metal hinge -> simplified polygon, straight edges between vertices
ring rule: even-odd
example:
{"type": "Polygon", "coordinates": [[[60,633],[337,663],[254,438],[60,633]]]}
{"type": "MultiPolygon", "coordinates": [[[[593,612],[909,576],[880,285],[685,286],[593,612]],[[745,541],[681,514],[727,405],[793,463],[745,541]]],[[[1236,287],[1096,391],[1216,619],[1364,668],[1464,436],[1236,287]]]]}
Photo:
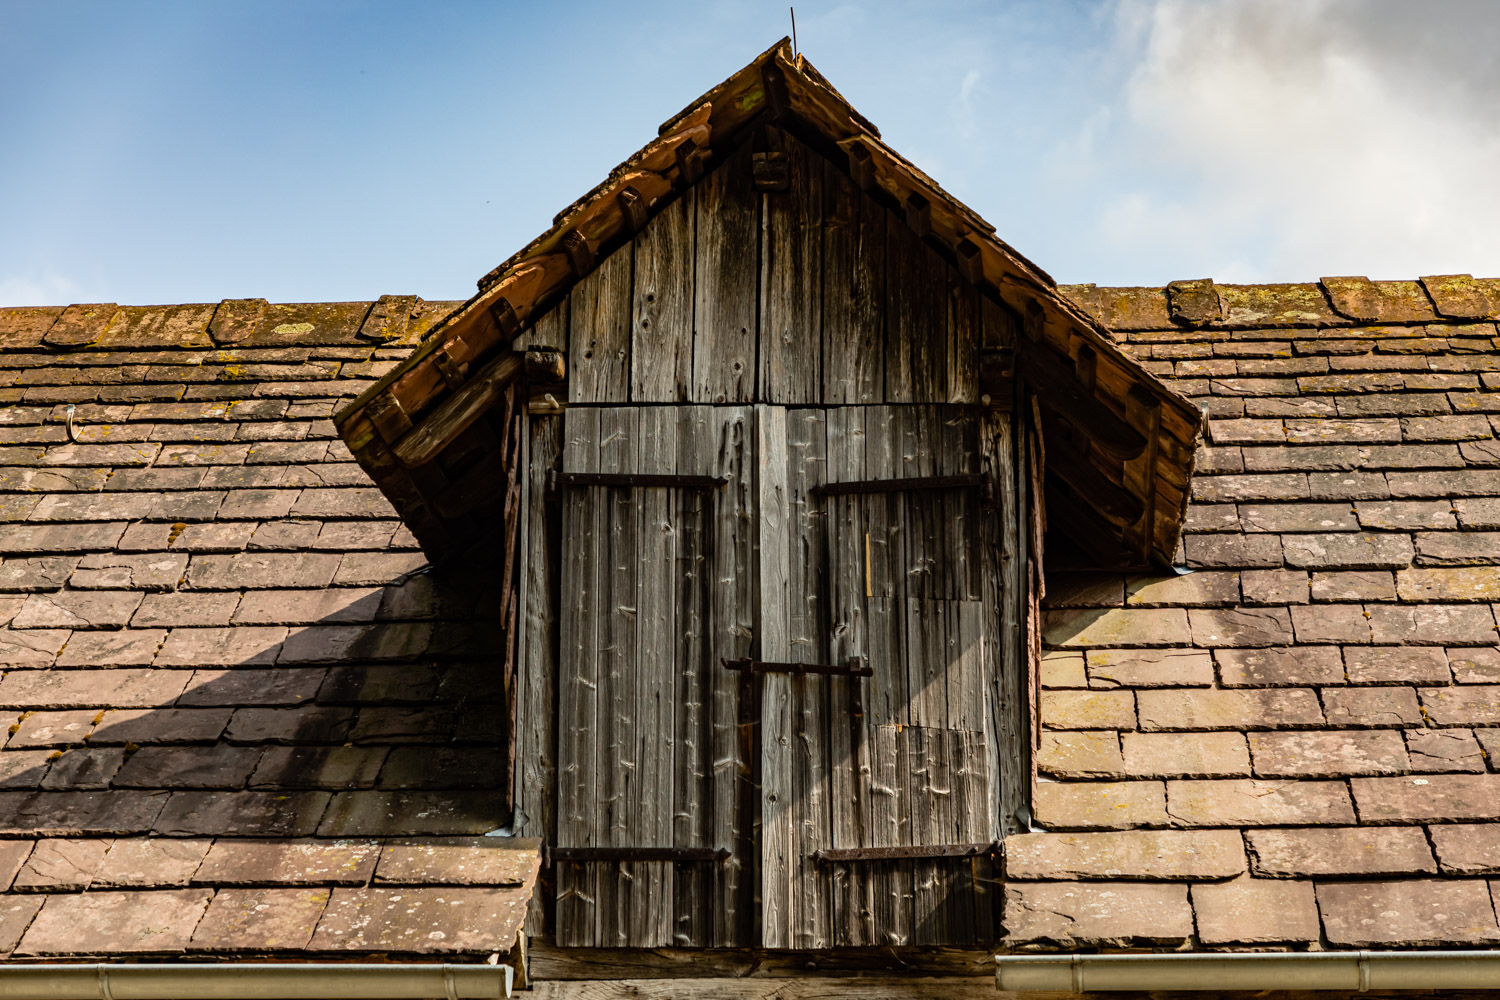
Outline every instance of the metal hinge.
{"type": "Polygon", "coordinates": [[[720,659],[725,669],[734,671],[803,674],[816,674],[846,676],[873,676],[873,668],[865,664],[862,657],[854,656],[845,664],[812,664],[797,662],[784,662],[762,661],[744,658],[734,660],[720,659]]]}
{"type": "Polygon", "coordinates": [[[548,489],[554,492],[562,487],[575,486],[609,486],[673,488],[710,490],[724,485],[729,481],[725,477],[678,475],[593,473],[571,473],[552,471],[549,475],[548,489]]]}
{"type": "Polygon", "coordinates": [[[873,862],[895,860],[922,859],[956,859],[977,857],[999,853],[1002,845],[998,842],[923,846],[910,845],[819,850],[810,856],[818,863],[873,862]]]}
{"type": "Polygon", "coordinates": [[[631,861],[646,862],[659,861],[682,862],[723,862],[733,854],[726,848],[695,847],[615,847],[607,846],[585,847],[561,847],[543,846],[543,863],[564,862],[573,863],[607,861],[631,861]]]}

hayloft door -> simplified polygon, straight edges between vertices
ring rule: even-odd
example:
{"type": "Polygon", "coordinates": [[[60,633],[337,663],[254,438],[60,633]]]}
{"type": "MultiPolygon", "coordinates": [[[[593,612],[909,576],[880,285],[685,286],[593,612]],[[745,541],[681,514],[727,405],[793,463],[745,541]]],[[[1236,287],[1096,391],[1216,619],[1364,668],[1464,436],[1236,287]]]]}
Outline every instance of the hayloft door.
{"type": "Polygon", "coordinates": [[[747,944],[751,925],[753,832],[749,821],[749,736],[740,724],[742,678],[719,661],[750,655],[754,626],[753,422],[750,408],[696,406],[576,407],[565,412],[563,467],[555,492],[563,511],[558,722],[558,829],[553,854],[557,896],[556,939],[560,945],[605,947],[718,946],[747,944]]]}
{"type": "Polygon", "coordinates": [[[910,405],[788,410],[759,407],[760,521],[760,659],[810,665],[800,673],[768,666],[761,682],[761,910],[763,945],[775,948],[990,944],[996,936],[994,842],[999,837],[997,708],[1001,616],[996,473],[987,457],[1003,453],[972,406],[910,405]]]}

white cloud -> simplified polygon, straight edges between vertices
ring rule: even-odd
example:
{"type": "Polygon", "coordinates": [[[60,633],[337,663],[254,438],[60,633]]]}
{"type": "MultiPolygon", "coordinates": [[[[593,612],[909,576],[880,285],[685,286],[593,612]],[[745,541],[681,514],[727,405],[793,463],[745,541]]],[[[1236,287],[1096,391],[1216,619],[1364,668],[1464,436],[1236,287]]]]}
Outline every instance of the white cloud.
{"type": "Polygon", "coordinates": [[[0,275],[0,307],[17,306],[61,305],[78,301],[79,286],[66,276],[50,271],[33,271],[23,274],[0,275]]]}
{"type": "Polygon", "coordinates": [[[1114,12],[1115,46],[1134,60],[1123,87],[1067,146],[1080,172],[1113,174],[1115,190],[1097,216],[1095,238],[1120,250],[1134,248],[1143,263],[1181,268],[1184,258],[1200,262],[1171,277],[1213,276],[1221,280],[1306,280],[1329,274],[1405,277],[1454,271],[1500,276],[1500,129],[1500,67],[1493,55],[1500,38],[1500,4],[1481,2],[1410,3],[1405,0],[1119,0],[1114,12]]]}

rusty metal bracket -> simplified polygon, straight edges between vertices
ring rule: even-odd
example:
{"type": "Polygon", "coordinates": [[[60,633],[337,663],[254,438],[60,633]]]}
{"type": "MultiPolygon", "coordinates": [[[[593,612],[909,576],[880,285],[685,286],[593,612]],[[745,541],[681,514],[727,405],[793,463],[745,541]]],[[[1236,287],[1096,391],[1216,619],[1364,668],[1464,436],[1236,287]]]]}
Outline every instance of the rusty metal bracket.
{"type": "Polygon", "coordinates": [[[981,490],[981,497],[986,507],[992,506],[994,501],[993,478],[986,474],[957,475],[865,480],[818,484],[808,491],[816,496],[871,494],[971,487],[978,486],[981,490]]]}
{"type": "Polygon", "coordinates": [[[577,486],[581,487],[594,486],[648,487],[710,490],[725,485],[729,480],[724,477],[681,475],[626,474],[598,473],[569,473],[552,471],[549,475],[549,490],[555,491],[562,487],[577,486]]]}
{"type": "Polygon", "coordinates": [[[898,846],[832,849],[820,850],[811,855],[815,862],[822,864],[834,863],[890,861],[896,860],[947,858],[971,858],[997,853],[1001,846],[999,842],[922,846],[898,846]]]}
{"type": "Polygon", "coordinates": [[[865,664],[863,657],[853,656],[847,664],[812,664],[797,662],[781,662],[761,661],[745,658],[733,660],[721,659],[722,665],[727,669],[733,671],[851,676],[873,676],[873,668],[865,664]]]}
{"type": "Polygon", "coordinates": [[[546,846],[544,850],[544,863],[623,862],[723,862],[731,856],[732,852],[725,848],[695,847],[562,847],[546,846]]]}

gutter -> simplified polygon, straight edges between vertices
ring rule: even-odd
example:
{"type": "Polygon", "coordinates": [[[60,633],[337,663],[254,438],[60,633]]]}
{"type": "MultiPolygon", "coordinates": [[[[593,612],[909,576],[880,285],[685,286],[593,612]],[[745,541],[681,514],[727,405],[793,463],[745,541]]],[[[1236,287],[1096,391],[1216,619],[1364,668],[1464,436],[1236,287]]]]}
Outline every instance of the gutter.
{"type": "Polygon", "coordinates": [[[287,963],[197,964],[34,964],[0,965],[0,1000],[400,1000],[415,997],[444,998],[448,1000],[500,1000],[511,995],[515,969],[508,965],[287,963]]]}
{"type": "Polygon", "coordinates": [[[1385,951],[1193,954],[1138,954],[1116,955],[1080,954],[1036,956],[997,955],[997,989],[1007,991],[1205,991],[1328,990],[1350,991],[1500,989],[1500,951],[1454,951],[1385,951]]]}

